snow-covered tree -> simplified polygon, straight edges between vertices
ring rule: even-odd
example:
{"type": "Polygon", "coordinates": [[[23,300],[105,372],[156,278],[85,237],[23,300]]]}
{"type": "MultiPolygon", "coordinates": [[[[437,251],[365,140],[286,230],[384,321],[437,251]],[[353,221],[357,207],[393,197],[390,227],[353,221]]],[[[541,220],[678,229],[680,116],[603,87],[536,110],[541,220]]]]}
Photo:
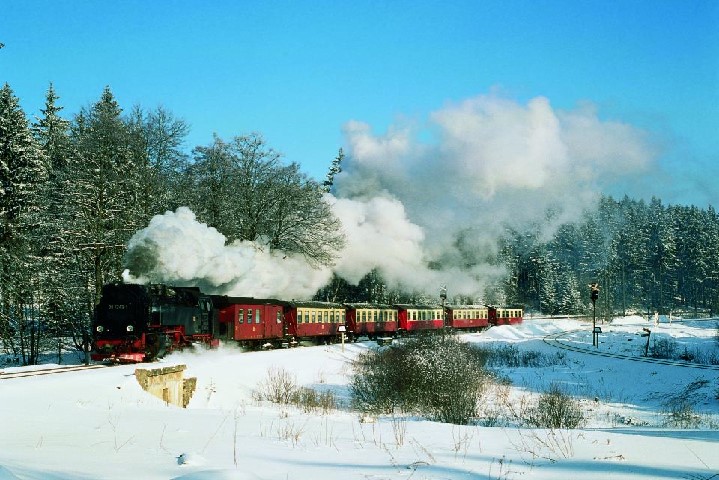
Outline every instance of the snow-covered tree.
{"type": "Polygon", "coordinates": [[[316,264],[328,265],[332,263],[336,252],[343,244],[343,238],[338,221],[323,198],[323,192],[317,183],[301,173],[296,163],[284,165],[279,154],[267,146],[261,135],[253,134],[234,138],[228,143],[216,136],[210,146],[194,148],[195,162],[189,170],[190,175],[193,180],[191,206],[201,220],[216,228],[227,237],[228,241],[245,240],[263,243],[269,248],[302,255],[309,261],[316,264]]]}
{"type": "Polygon", "coordinates": [[[38,279],[39,257],[38,253],[40,246],[37,234],[42,223],[42,194],[47,178],[47,157],[33,137],[26,117],[9,85],[5,84],[0,91],[0,334],[5,342],[12,343],[11,334],[15,334],[19,345],[13,343],[12,348],[18,349],[24,364],[36,363],[41,330],[36,294],[38,279]]]}
{"type": "Polygon", "coordinates": [[[99,100],[88,108],[84,108],[74,117],[71,130],[72,154],[62,181],[64,238],[71,253],[72,270],[79,280],[75,285],[78,290],[72,295],[85,305],[85,314],[75,319],[75,330],[87,349],[89,340],[88,329],[94,306],[98,302],[103,284],[121,279],[123,254],[127,241],[147,220],[139,200],[142,192],[138,186],[143,174],[137,136],[122,116],[122,110],[108,86],[99,100]]]}

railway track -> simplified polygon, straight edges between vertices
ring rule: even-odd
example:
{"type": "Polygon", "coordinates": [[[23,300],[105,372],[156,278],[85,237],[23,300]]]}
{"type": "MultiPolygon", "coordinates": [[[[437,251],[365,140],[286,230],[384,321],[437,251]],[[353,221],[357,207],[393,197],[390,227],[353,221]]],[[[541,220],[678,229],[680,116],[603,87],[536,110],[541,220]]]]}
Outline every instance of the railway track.
{"type": "Polygon", "coordinates": [[[565,343],[569,340],[561,341],[559,337],[566,337],[577,330],[570,330],[568,331],[563,331],[548,335],[542,339],[545,343],[556,348],[586,354],[611,358],[647,363],[674,366],[715,371],[719,371],[719,365],[712,365],[695,363],[678,360],[664,359],[649,357],[643,357],[605,352],[597,348],[591,347],[587,347],[565,343]]]}
{"type": "Polygon", "coordinates": [[[0,372],[0,381],[12,379],[29,377],[50,375],[69,372],[105,368],[112,365],[96,364],[98,365],[76,365],[61,367],[57,367],[44,369],[12,372],[0,372]]]}

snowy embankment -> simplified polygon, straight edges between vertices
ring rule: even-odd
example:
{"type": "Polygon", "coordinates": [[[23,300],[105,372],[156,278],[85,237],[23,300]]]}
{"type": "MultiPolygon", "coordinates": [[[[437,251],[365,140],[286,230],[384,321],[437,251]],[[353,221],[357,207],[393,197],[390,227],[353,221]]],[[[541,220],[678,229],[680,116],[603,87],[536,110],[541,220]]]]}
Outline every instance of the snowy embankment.
{"type": "MultiPolygon", "coordinates": [[[[718,443],[719,371],[640,363],[577,352],[560,352],[561,362],[548,367],[500,369],[499,373],[513,381],[510,396],[515,401],[532,398],[555,382],[581,399],[588,423],[584,430],[531,430],[509,426],[456,426],[399,417],[367,419],[344,409],[325,415],[253,401],[253,392],[274,367],[293,373],[299,385],[332,391],[342,401],[347,401],[351,359],[374,345],[363,343],[263,352],[244,352],[227,347],[212,351],[173,354],[160,365],[186,364],[186,376],[198,377],[198,387],[187,409],[168,406],[140,389],[131,366],[0,381],[0,480],[14,479],[314,479],[542,479],[707,479],[719,472],[718,443]],[[702,429],[666,428],[668,401],[684,396],[700,418],[702,429]]],[[[642,353],[641,328],[650,328],[694,349],[716,349],[716,327],[710,321],[652,325],[636,317],[604,325],[599,350],[642,353]]],[[[483,333],[464,335],[466,341],[496,345],[502,343],[555,356],[558,350],[542,341],[543,336],[571,329],[568,340],[592,348],[587,324],[571,320],[535,320],[516,326],[495,327],[483,333]]]]}

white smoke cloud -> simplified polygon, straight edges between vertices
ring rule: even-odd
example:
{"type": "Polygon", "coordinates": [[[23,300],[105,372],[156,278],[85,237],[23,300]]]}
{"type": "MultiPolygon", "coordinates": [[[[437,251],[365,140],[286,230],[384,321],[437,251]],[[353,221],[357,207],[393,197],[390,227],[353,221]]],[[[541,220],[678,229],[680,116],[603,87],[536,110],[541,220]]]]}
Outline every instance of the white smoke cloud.
{"type": "Polygon", "coordinates": [[[153,217],[149,225],[135,234],[128,243],[126,261],[128,268],[124,275],[126,283],[164,283],[179,285],[197,286],[210,293],[263,298],[280,297],[284,299],[307,299],[330,279],[332,272],[328,269],[312,269],[302,257],[278,252],[271,252],[262,245],[252,242],[226,243],[226,238],[215,229],[197,221],[194,213],[184,206],[175,211],[153,217]]]}
{"type": "MultiPolygon", "coordinates": [[[[555,111],[546,98],[538,97],[524,105],[492,94],[453,104],[431,114],[426,130],[393,125],[384,135],[375,135],[369,125],[353,121],[344,126],[349,151],[342,172],[335,178],[336,196],[325,196],[342,224],[348,242],[337,261],[333,271],[353,284],[376,267],[391,286],[432,294],[446,284],[450,293],[480,296],[486,284],[504,276],[505,272],[488,261],[497,253],[497,240],[508,225],[520,231],[527,225],[543,221],[547,239],[559,225],[575,219],[598,198],[601,186],[648,168],[654,153],[644,133],[630,125],[601,120],[589,103],[571,111],[555,111]],[[544,219],[548,207],[555,213],[550,225],[544,219]]],[[[156,217],[131,239],[128,249],[128,280],[197,285],[213,293],[255,297],[310,298],[333,274],[329,268],[313,269],[303,258],[269,250],[253,242],[226,245],[224,235],[198,221],[186,207],[156,217]]]]}
{"type": "MultiPolygon", "coordinates": [[[[433,264],[432,270],[417,268],[414,284],[433,284],[440,279],[461,278],[460,283],[479,293],[483,284],[503,273],[490,267],[486,260],[497,252],[497,240],[507,225],[521,231],[531,224],[544,223],[544,236],[549,239],[559,225],[574,220],[595,202],[602,188],[620,178],[639,173],[649,166],[654,154],[645,133],[627,124],[601,120],[592,106],[587,103],[572,111],[556,111],[545,97],[534,98],[525,105],[494,95],[484,95],[444,107],[432,114],[425,130],[392,127],[383,135],[374,135],[369,125],[351,121],[345,128],[349,150],[344,172],[336,177],[336,190],[338,198],[368,201],[376,197],[390,198],[402,206],[406,219],[422,231],[425,237],[412,249],[421,265],[433,264]],[[545,221],[545,214],[550,207],[555,214],[550,223],[545,221]],[[434,137],[432,143],[426,140],[428,132],[434,137]]],[[[386,264],[386,276],[398,278],[391,264],[386,264]]]]}

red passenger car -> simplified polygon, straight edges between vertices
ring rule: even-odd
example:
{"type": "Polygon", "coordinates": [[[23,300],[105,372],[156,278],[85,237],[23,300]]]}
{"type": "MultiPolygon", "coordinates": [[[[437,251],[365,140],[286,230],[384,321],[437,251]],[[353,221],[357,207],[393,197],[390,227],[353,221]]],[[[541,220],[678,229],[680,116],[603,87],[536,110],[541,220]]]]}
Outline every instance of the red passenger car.
{"type": "Polygon", "coordinates": [[[362,303],[358,304],[350,304],[346,305],[346,324],[347,332],[351,340],[355,340],[359,337],[365,336],[371,339],[384,336],[395,336],[398,329],[398,320],[397,309],[388,305],[362,303]]]}
{"type": "Polygon", "coordinates": [[[412,332],[422,330],[438,330],[444,328],[444,318],[442,306],[416,305],[409,305],[404,304],[400,305],[396,305],[398,312],[398,331],[412,332]]]}
{"type": "Polygon", "coordinates": [[[219,338],[223,340],[233,340],[244,346],[251,347],[268,346],[279,346],[286,345],[289,339],[284,320],[284,309],[287,303],[279,300],[269,299],[260,299],[244,297],[213,296],[213,303],[216,308],[219,322],[219,338]]]}
{"type": "Polygon", "coordinates": [[[523,319],[523,310],[520,308],[500,308],[489,306],[488,309],[489,319],[489,323],[493,325],[511,325],[522,323],[523,319]]]}
{"type": "Polygon", "coordinates": [[[339,327],[345,325],[345,309],[341,304],[326,302],[289,302],[285,309],[285,321],[287,325],[288,334],[298,340],[309,339],[319,343],[329,343],[337,340],[341,334],[339,327]]]}
{"type": "Polygon", "coordinates": [[[489,311],[488,307],[484,306],[468,305],[470,306],[451,306],[447,307],[447,326],[460,330],[478,330],[489,326],[489,311]]]}

